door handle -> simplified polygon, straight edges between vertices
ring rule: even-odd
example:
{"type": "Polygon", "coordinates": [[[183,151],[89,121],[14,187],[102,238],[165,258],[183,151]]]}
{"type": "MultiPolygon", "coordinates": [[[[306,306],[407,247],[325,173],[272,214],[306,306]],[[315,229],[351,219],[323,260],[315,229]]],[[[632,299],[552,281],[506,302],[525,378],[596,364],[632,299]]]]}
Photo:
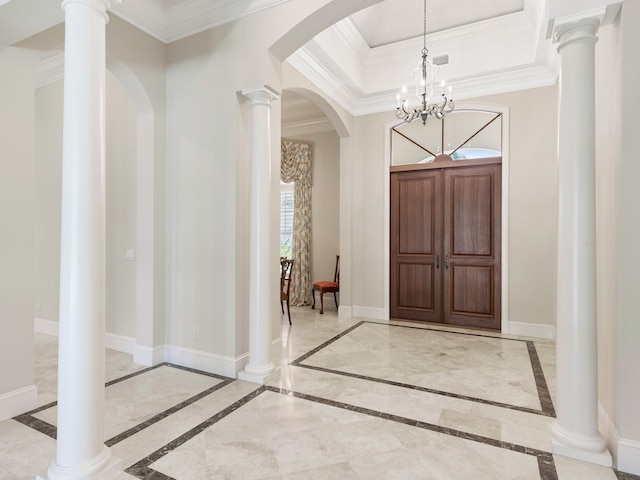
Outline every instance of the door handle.
{"type": "Polygon", "coordinates": [[[446,255],[445,258],[445,269],[448,270],[449,268],[449,255],[446,255]]]}
{"type": "Polygon", "coordinates": [[[436,269],[439,269],[440,267],[440,260],[439,255],[436,255],[435,260],[435,265],[436,269]]]}

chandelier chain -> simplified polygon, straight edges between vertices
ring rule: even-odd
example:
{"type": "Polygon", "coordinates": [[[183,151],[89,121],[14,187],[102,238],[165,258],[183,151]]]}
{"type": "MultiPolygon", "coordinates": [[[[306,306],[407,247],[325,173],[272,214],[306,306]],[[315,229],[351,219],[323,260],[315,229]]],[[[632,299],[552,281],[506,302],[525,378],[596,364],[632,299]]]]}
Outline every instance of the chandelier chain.
{"type": "Polygon", "coordinates": [[[423,27],[423,50],[427,51],[426,46],[426,42],[427,22],[427,0],[424,0],[424,6],[423,27]]]}

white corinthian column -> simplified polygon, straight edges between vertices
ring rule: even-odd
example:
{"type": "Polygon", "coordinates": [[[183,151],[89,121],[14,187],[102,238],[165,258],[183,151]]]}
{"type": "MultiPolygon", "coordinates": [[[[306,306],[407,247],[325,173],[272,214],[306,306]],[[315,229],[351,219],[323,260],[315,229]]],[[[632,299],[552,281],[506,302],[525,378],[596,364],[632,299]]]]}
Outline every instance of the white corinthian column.
{"type": "Polygon", "coordinates": [[[104,368],[105,296],[105,31],[108,18],[105,12],[120,0],[65,0],[61,2],[65,13],[65,42],[62,207],[60,282],[60,302],[57,445],[56,458],[47,471],[48,480],[93,479],[113,479],[121,470],[120,462],[111,456],[110,450],[104,445],[103,432],[105,381],[104,368]]]}
{"type": "Polygon", "coordinates": [[[250,222],[250,273],[249,296],[249,360],[243,371],[239,372],[239,378],[257,383],[263,383],[265,377],[273,371],[275,367],[271,359],[271,323],[273,302],[271,296],[272,289],[267,287],[274,281],[272,277],[274,263],[276,259],[271,248],[272,189],[271,184],[271,143],[270,120],[271,102],[279,98],[280,94],[268,86],[242,90],[243,95],[251,100],[251,181],[250,222]]]}
{"type": "Polygon", "coordinates": [[[557,320],[557,419],[551,429],[554,453],[604,465],[611,466],[611,457],[598,430],[597,347],[596,301],[595,156],[595,54],[596,33],[599,25],[598,19],[586,19],[561,26],[557,31],[558,48],[561,68],[559,98],[558,175],[557,320]]]}

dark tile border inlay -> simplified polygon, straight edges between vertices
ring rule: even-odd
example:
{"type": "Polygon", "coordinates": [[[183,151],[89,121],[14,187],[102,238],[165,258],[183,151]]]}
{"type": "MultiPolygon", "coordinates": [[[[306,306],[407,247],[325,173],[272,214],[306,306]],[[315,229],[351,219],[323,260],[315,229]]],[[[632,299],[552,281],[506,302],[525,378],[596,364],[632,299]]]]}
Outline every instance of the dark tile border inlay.
{"type": "Polygon", "coordinates": [[[252,400],[265,391],[267,387],[261,386],[252,392],[190,430],[126,469],[125,472],[135,476],[140,479],[149,480],[173,480],[173,478],[150,468],[150,465],[199,434],[212,425],[224,418],[252,400]]]}
{"type": "Polygon", "coordinates": [[[619,471],[614,469],[614,471],[618,479],[619,480],[640,480],[640,475],[638,475],[622,472],[619,471]]]}
{"type": "Polygon", "coordinates": [[[464,332],[457,332],[432,328],[424,328],[400,325],[361,321],[308,352],[292,361],[290,365],[323,372],[404,388],[479,403],[540,415],[555,417],[555,411],[535,346],[533,341],[528,340],[507,338],[502,337],[464,332]],[[300,363],[310,357],[364,324],[403,328],[409,328],[424,331],[433,331],[461,335],[474,336],[493,339],[522,342],[526,344],[539,399],[541,406],[540,410],[474,397],[394,381],[310,365],[300,363]]]}
{"type": "Polygon", "coordinates": [[[144,480],[156,479],[161,480],[173,480],[173,478],[151,468],[150,465],[197,435],[223,418],[234,412],[266,391],[294,397],[370,416],[436,432],[451,436],[492,446],[536,457],[541,480],[558,480],[557,474],[553,457],[551,453],[511,443],[485,437],[403,417],[330,400],[315,396],[269,386],[262,386],[257,389],[183,435],[164,446],[125,470],[128,473],[144,480]]]}
{"type": "MultiPolygon", "coordinates": [[[[105,444],[110,447],[141,431],[171,415],[235,381],[235,379],[215,374],[164,362],[153,367],[145,368],[105,383],[105,388],[151,371],[164,366],[178,369],[214,378],[221,380],[221,382],[195,395],[133,427],[105,441],[105,444]]],[[[57,427],[45,421],[33,416],[40,412],[57,406],[57,401],[55,401],[37,408],[31,411],[12,418],[16,421],[54,439],[57,439],[57,427]]]]}
{"type": "Polygon", "coordinates": [[[255,390],[187,432],[126,469],[126,472],[142,480],[174,480],[174,478],[150,468],[152,464],[193,438],[208,428],[256,398],[266,391],[293,397],[366,415],[444,434],[531,456],[536,457],[541,480],[558,480],[554,459],[551,453],[519,445],[436,425],[382,412],[330,400],[315,396],[269,386],[261,386],[255,390]]]}

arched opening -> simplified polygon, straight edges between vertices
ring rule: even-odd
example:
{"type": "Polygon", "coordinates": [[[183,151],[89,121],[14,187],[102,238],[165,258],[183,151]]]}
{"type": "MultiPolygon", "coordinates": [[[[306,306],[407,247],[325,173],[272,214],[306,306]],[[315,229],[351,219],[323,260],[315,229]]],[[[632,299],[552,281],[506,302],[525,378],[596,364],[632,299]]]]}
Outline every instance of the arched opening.
{"type": "MultiPolygon", "coordinates": [[[[156,209],[154,145],[154,113],[148,96],[140,82],[130,68],[113,55],[109,53],[107,63],[107,254],[106,347],[134,355],[135,362],[150,365],[160,362],[163,358],[153,358],[154,335],[162,336],[162,315],[158,315],[156,299],[163,281],[158,275],[164,258],[162,252],[155,252],[158,232],[154,215],[156,209]],[[158,324],[153,324],[159,316],[158,324]]],[[[37,208],[39,220],[36,238],[47,239],[36,243],[37,280],[35,304],[36,308],[36,331],[56,334],[58,314],[61,171],[62,153],[62,110],[64,53],[59,49],[42,55],[48,64],[47,74],[37,81],[36,110],[36,176],[37,208]]]]}
{"type": "MultiPolygon", "coordinates": [[[[309,236],[308,255],[302,257],[309,259],[304,278],[310,278],[310,283],[333,278],[336,255],[340,255],[340,137],[348,132],[347,127],[333,107],[319,94],[306,88],[296,87],[282,91],[282,137],[287,146],[291,142],[305,144],[311,146],[312,156],[311,218],[311,231],[309,236]]],[[[281,185],[281,242],[286,241],[286,232],[282,228],[287,226],[286,202],[292,195],[291,186],[281,185]]],[[[304,295],[294,295],[298,305],[310,305],[310,284],[304,291],[304,295]],[[300,303],[302,296],[306,301],[300,303]]],[[[328,309],[337,308],[330,302],[328,309]]]]}

